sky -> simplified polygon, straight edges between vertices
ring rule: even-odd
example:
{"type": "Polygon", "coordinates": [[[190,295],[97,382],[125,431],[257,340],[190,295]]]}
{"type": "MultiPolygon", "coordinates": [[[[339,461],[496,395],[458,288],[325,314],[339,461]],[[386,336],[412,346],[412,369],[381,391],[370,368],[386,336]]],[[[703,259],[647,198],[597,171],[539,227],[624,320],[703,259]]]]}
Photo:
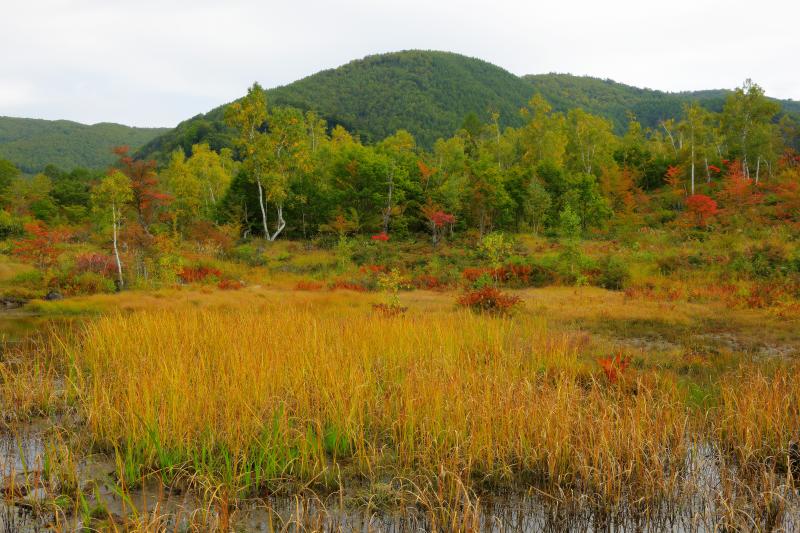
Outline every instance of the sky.
{"type": "Polygon", "coordinates": [[[241,96],[254,81],[271,88],[371,54],[410,49],[428,49],[452,51],[492,62],[518,75],[557,72],[608,78],[632,85],[670,91],[736,87],[750,77],[774,97],[800,99],[800,72],[798,68],[800,0],[725,1],[709,0],[552,0],[548,1],[474,0],[304,0],[263,1],[239,0],[0,0],[0,115],[71,120],[85,123],[114,122],[138,126],[169,126],[241,96]]]}

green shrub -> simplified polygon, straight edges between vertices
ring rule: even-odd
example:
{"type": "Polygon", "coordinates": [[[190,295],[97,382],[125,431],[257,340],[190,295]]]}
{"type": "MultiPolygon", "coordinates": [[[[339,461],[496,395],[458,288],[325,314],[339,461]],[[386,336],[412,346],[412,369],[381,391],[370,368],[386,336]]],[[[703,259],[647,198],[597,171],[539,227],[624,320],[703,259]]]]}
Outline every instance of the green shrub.
{"type": "Polygon", "coordinates": [[[607,256],[599,261],[598,266],[600,272],[597,281],[598,285],[609,290],[621,290],[626,286],[629,281],[631,276],[628,266],[621,260],[613,256],[607,256]]]}
{"type": "Polygon", "coordinates": [[[42,271],[38,270],[30,270],[18,274],[11,279],[10,282],[14,287],[22,287],[32,289],[41,289],[44,285],[44,275],[42,271]]]}
{"type": "Polygon", "coordinates": [[[3,240],[22,236],[24,234],[24,230],[22,222],[19,218],[13,216],[4,210],[0,210],[0,240],[3,240]]]}

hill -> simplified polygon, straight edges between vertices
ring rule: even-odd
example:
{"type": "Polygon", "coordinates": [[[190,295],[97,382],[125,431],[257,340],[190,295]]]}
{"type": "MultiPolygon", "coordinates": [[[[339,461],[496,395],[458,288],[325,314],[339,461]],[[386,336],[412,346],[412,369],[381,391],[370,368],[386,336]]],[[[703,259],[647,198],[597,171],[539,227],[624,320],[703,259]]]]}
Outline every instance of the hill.
{"type": "MultiPolygon", "coordinates": [[[[360,135],[363,141],[379,140],[402,128],[410,131],[421,145],[430,147],[437,138],[451,135],[462,123],[465,116],[472,112],[486,117],[490,111],[498,111],[505,126],[519,123],[518,110],[533,94],[529,83],[508,71],[484,61],[452,53],[428,51],[405,51],[366,57],[331,70],[325,70],[287,85],[268,90],[269,105],[288,105],[317,112],[332,125],[339,124],[360,135]]],[[[224,110],[223,106],[184,122],[174,130],[150,142],[142,149],[141,154],[161,158],[180,145],[186,149],[199,140],[206,140],[216,149],[227,144],[229,133],[222,122],[224,110]]]]}
{"type": "MultiPolygon", "coordinates": [[[[519,77],[485,61],[452,53],[432,51],[405,51],[365,57],[337,68],[323,71],[289,84],[268,91],[269,105],[291,105],[306,110],[314,110],[332,125],[341,124],[367,141],[379,140],[401,128],[409,130],[422,146],[429,148],[437,138],[450,136],[461,124],[466,115],[473,112],[486,119],[491,111],[499,111],[502,125],[516,125],[519,120],[518,111],[534,93],[541,92],[560,112],[579,107],[612,120],[618,133],[624,131],[629,110],[647,127],[656,127],[661,120],[680,116],[682,103],[696,99],[709,109],[720,111],[729,91],[724,90],[672,93],[634,87],[609,80],[563,74],[544,74],[519,77]]],[[[179,146],[188,151],[193,143],[204,141],[216,149],[230,145],[231,131],[223,124],[224,105],[183,122],[174,129],[152,140],[140,150],[139,155],[164,160],[169,153],[179,146]]],[[[800,102],[780,101],[785,111],[800,113],[800,102]]]]}
{"type": "MultiPolygon", "coordinates": [[[[726,98],[731,91],[723,89],[673,93],[635,87],[609,80],[576,75],[551,73],[546,74],[522,76],[536,92],[541,93],[557,110],[566,111],[572,108],[580,107],[593,114],[600,115],[612,120],[618,133],[624,131],[629,111],[646,127],[656,127],[660,121],[680,116],[683,103],[697,101],[704,107],[715,112],[721,111],[726,98]]],[[[781,104],[785,112],[800,113],[800,102],[789,100],[776,100],[781,104]]]]}
{"type": "Polygon", "coordinates": [[[43,170],[46,165],[53,164],[65,169],[71,169],[76,167],[95,168],[105,167],[115,159],[110,148],[119,145],[129,145],[134,150],[139,148],[152,139],[169,131],[169,128],[138,128],[110,123],[87,125],[65,120],[54,121],[0,116],[0,158],[7,159],[16,165],[25,173],[32,174],[43,170]]]}

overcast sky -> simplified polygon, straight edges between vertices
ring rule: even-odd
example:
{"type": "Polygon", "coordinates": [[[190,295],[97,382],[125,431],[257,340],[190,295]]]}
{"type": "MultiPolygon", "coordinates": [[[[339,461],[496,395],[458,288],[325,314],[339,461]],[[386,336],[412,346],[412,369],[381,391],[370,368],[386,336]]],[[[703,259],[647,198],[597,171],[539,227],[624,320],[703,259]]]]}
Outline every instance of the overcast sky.
{"type": "Polygon", "coordinates": [[[108,121],[140,126],[168,126],[242,95],[254,80],[270,88],[370,54],[407,49],[446,50],[484,59],[517,74],[563,72],[609,78],[632,85],[672,91],[735,87],[750,76],[773,97],[800,99],[799,34],[800,0],[725,1],[703,0],[551,0],[546,2],[501,0],[345,0],[341,1],[285,0],[280,2],[233,0],[1,0],[0,8],[0,115],[73,120],[88,123],[108,121]]]}

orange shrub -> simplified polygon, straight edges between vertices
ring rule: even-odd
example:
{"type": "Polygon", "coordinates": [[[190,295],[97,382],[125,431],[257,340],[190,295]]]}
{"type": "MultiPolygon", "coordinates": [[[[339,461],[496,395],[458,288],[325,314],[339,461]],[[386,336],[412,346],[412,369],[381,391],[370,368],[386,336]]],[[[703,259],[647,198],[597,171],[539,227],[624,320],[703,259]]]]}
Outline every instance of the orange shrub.
{"type": "Polygon", "coordinates": [[[507,294],[494,287],[486,287],[466,292],[457,299],[460,306],[467,307],[473,310],[479,311],[492,312],[502,314],[510,312],[516,306],[521,303],[521,299],[516,296],[507,294]]]}
{"type": "Polygon", "coordinates": [[[323,289],[324,285],[319,282],[307,280],[304,280],[297,282],[294,288],[295,290],[304,291],[319,291],[323,289]]]}

